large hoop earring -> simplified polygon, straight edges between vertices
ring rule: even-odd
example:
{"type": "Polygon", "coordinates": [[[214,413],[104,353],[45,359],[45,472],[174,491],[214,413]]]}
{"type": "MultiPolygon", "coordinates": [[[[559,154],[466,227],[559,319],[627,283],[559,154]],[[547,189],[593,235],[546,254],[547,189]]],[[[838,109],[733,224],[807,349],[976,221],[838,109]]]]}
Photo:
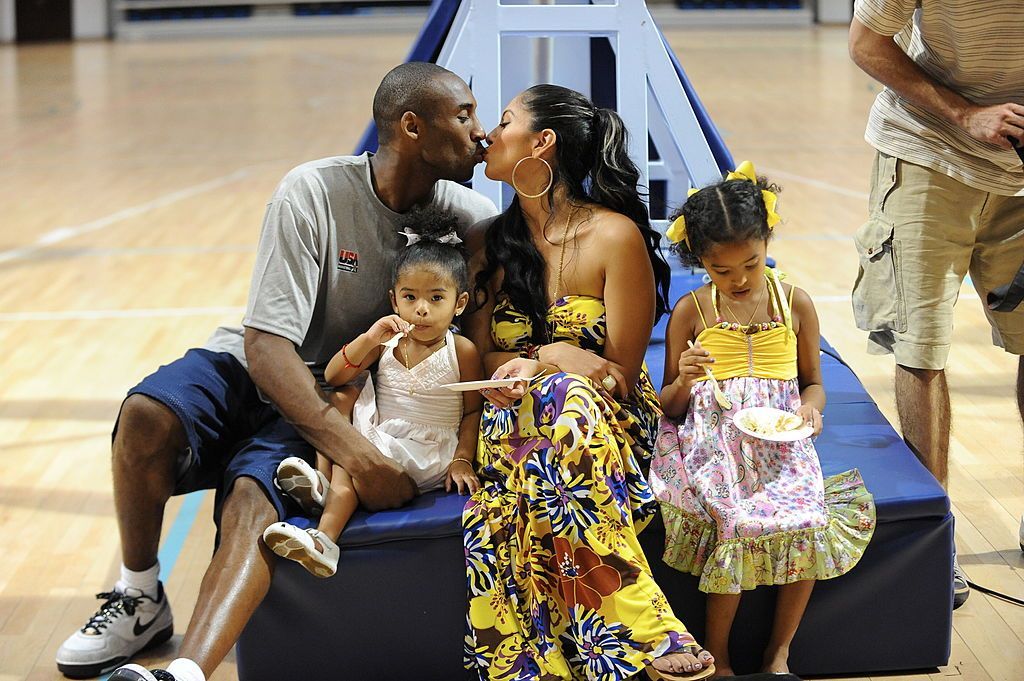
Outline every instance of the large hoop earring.
{"type": "Polygon", "coordinates": [[[553,183],[554,176],[553,171],[549,163],[543,158],[528,156],[520,159],[513,168],[511,175],[511,184],[516,193],[525,198],[538,198],[544,196],[550,189],[553,183]],[[515,180],[515,173],[521,163],[529,159],[533,159],[541,161],[546,167],[549,173],[549,179],[547,185],[540,193],[534,194],[527,194],[521,191],[517,186],[515,180]]]}

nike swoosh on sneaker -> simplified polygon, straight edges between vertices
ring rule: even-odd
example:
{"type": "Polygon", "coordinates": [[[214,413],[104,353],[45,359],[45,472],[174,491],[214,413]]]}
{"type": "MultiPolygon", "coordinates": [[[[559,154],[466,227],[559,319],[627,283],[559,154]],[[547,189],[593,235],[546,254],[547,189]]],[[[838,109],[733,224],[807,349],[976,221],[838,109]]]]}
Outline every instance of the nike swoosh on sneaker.
{"type": "Polygon", "coordinates": [[[157,616],[150,620],[147,624],[143,625],[141,623],[141,618],[137,618],[133,628],[133,632],[135,636],[139,636],[146,632],[149,628],[150,629],[159,617],[157,616]]]}

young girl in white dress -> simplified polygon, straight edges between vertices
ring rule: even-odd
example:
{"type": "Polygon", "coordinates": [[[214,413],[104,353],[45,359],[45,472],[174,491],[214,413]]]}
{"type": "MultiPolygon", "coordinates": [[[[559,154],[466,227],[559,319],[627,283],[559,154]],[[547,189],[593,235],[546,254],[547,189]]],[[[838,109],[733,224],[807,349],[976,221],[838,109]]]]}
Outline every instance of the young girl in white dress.
{"type": "MultiPolygon", "coordinates": [[[[343,387],[376,362],[376,378],[368,377],[352,408],[353,425],[384,455],[394,461],[409,474],[421,492],[442,488],[471,494],[480,486],[473,467],[483,398],[478,391],[452,392],[441,385],[481,379],[481,357],[471,341],[450,331],[452,320],[464,310],[470,298],[465,254],[456,235],[457,219],[433,209],[414,212],[402,226],[409,243],[395,258],[390,295],[394,314],[383,317],[334,355],[324,374],[331,386],[343,387]]],[[[278,466],[277,484],[311,515],[322,510],[317,528],[304,530],[283,521],[270,525],[263,534],[266,545],[280,556],[296,561],[317,577],[328,577],[336,573],[340,550],[335,543],[359,503],[350,474],[318,452],[316,469],[298,457],[287,458],[278,466]]],[[[346,401],[339,392],[335,405],[344,410],[346,401]]]]}

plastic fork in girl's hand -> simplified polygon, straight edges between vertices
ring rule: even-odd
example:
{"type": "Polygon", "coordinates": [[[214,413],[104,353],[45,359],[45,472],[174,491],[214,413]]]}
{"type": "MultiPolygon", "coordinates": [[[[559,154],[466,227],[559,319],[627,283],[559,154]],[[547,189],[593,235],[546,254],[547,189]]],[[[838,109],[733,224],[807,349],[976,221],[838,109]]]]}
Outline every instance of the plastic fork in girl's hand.
{"type": "MultiPolygon", "coordinates": [[[[715,399],[723,409],[731,409],[732,403],[721,389],[710,368],[706,363],[702,365],[708,379],[713,385],[715,399]]],[[[695,345],[691,339],[688,343],[690,348],[699,347],[699,344],[695,345]]]]}

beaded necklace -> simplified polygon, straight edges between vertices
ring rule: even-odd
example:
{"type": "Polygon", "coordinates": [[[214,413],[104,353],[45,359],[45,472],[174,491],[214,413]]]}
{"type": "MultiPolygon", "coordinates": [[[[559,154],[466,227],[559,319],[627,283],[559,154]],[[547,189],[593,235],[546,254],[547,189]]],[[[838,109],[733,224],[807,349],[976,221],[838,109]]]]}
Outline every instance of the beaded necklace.
{"type": "MultiPolygon", "coordinates": [[[[771,316],[771,321],[754,323],[741,324],[738,320],[730,322],[720,314],[720,293],[715,285],[712,285],[712,300],[716,316],[714,327],[743,333],[748,335],[769,330],[783,326],[784,322],[782,317],[777,312],[771,316]]],[[[777,298],[778,294],[766,271],[765,276],[767,281],[766,286],[769,291],[769,305],[777,311],[781,308],[777,298]]]]}

